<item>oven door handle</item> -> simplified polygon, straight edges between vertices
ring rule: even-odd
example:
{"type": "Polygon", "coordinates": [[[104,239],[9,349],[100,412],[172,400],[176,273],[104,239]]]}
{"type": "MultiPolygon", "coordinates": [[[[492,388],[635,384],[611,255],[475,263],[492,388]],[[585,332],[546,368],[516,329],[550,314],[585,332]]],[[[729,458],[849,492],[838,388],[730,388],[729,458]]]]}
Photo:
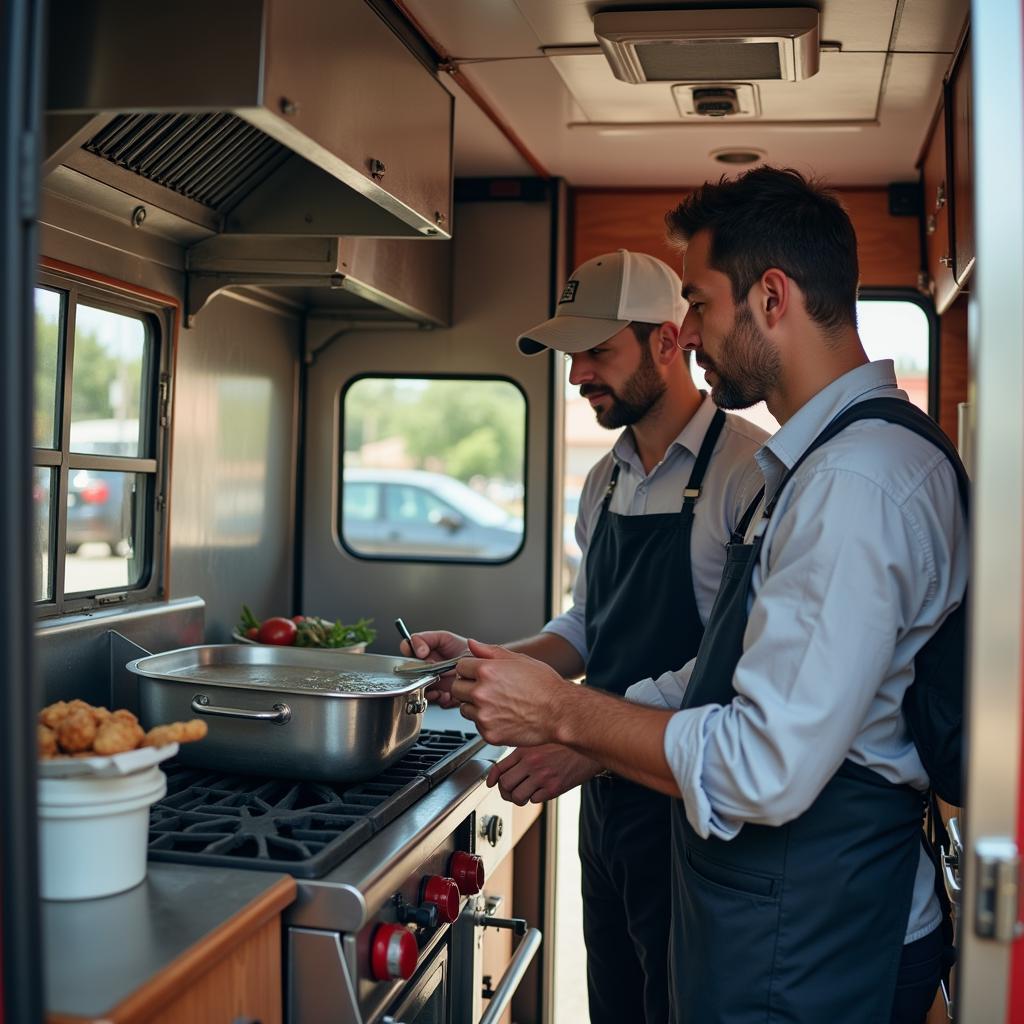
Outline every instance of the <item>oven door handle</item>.
{"type": "Polygon", "coordinates": [[[497,986],[486,1010],[480,1018],[479,1024],[497,1024],[518,988],[542,941],[542,934],[538,928],[529,928],[517,948],[514,956],[497,986]]]}

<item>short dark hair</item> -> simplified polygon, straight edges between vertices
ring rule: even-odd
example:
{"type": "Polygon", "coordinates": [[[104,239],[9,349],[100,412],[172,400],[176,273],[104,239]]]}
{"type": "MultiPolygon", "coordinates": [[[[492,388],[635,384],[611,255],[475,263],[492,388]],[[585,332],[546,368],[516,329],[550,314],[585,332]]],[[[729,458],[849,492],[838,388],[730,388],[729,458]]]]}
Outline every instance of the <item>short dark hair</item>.
{"type": "Polygon", "coordinates": [[[804,177],[796,170],[762,166],[733,179],[723,177],[716,183],[705,183],[665,216],[670,241],[682,249],[701,230],[711,231],[710,265],[730,278],[735,302],[743,301],[758,278],[769,268],[776,267],[793,279],[805,294],[808,315],[828,332],[856,324],[856,305],[859,273],[856,236],[849,217],[836,196],[818,182],[804,177]]]}
{"type": "Polygon", "coordinates": [[[636,321],[632,321],[628,324],[636,338],[641,345],[646,345],[651,335],[661,325],[659,324],[636,321]]]}

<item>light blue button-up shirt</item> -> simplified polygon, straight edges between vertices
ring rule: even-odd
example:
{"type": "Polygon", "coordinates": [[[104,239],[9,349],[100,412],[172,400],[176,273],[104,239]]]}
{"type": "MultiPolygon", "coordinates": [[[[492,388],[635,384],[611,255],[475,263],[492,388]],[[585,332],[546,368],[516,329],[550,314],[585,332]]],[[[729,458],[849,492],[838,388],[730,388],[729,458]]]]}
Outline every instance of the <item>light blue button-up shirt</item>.
{"type": "MultiPolygon", "coordinates": [[[[754,570],[743,651],[732,680],[737,695],[727,706],[709,705],[676,713],[665,730],[664,751],[683,798],[689,822],[699,835],[731,840],[747,822],[779,826],[807,810],[846,757],[891,781],[925,789],[929,783],[901,712],[902,697],[913,679],[915,655],[963,599],[969,571],[968,535],[954,470],[936,446],[904,428],[877,419],[856,422],[806,459],[781,497],[768,524],[758,564],[754,570]]],[[[785,474],[826,425],[853,403],[877,397],[900,397],[891,360],[861,365],[830,384],[799,410],[756,454],[769,500],[785,474]]],[[[932,866],[922,852],[906,941],[924,936],[940,923],[932,866]]],[[[679,671],[639,682],[626,693],[630,701],[678,709],[693,666],[693,660],[679,671]]]]}
{"type": "MultiPolygon", "coordinates": [[[[684,491],[703,441],[717,409],[708,396],[649,474],[645,471],[629,428],[621,433],[611,451],[590,470],[582,490],[574,533],[584,557],[573,590],[573,607],[544,626],[544,630],[567,639],[586,662],[588,655],[585,626],[587,592],[586,555],[615,464],[620,465],[620,475],[609,507],[612,512],[628,516],[680,512],[684,491]]],[[[769,435],[743,417],[728,414],[703,481],[691,537],[691,559],[696,603],[701,622],[706,624],[720,583],[729,536],[751,500],[755,497],[763,481],[753,457],[769,435]]],[[[673,609],[652,609],[652,615],[664,614],[667,628],[671,628],[673,609]]]]}

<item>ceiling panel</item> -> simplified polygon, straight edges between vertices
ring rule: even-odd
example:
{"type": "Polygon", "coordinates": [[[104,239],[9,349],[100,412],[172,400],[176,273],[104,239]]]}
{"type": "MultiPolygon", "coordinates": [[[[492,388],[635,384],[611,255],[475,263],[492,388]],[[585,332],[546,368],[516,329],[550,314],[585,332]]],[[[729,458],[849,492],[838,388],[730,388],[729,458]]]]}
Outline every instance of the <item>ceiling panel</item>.
{"type": "Polygon", "coordinates": [[[741,123],[630,125],[560,123],[550,105],[551,87],[533,74],[523,74],[523,62],[504,62],[475,68],[490,95],[507,97],[503,110],[531,149],[552,173],[564,176],[574,185],[607,185],[654,187],[688,184],[719,176],[727,168],[710,157],[712,151],[724,148],[753,148],[763,150],[771,163],[795,164],[825,175],[838,184],[879,184],[915,177],[915,161],[939,97],[939,85],[948,57],[941,54],[894,54],[891,59],[880,123],[839,126],[741,123]]]}
{"type": "MultiPolygon", "coordinates": [[[[709,155],[720,148],[758,148],[772,161],[820,173],[840,185],[875,185],[914,177],[915,160],[939,100],[942,78],[969,0],[823,0],[823,38],[843,43],[842,53],[823,53],[823,72],[803,83],[765,83],[761,106],[768,117],[873,118],[881,80],[884,84],[879,124],[775,125],[751,122],[680,124],[668,85],[632,86],[617,82],[601,56],[559,57],[561,76],[550,59],[537,56],[540,46],[593,43],[592,14],[610,4],[597,0],[403,0],[410,10],[450,53],[463,58],[509,58],[465,64],[462,70],[545,167],[576,185],[675,187],[719,176],[725,168],[709,155]],[[898,49],[923,51],[891,54],[887,73],[883,56],[897,16],[898,49]],[[663,123],[636,126],[636,120],[653,120],[663,123]]],[[[522,158],[497,135],[487,120],[468,110],[457,114],[456,165],[458,174],[524,174],[522,158]]],[[[613,6],[680,6],[639,1],[613,6]]],[[[748,0],[732,6],[753,6],[748,0]]]]}
{"type": "Polygon", "coordinates": [[[460,89],[452,88],[455,97],[454,172],[456,177],[488,177],[533,176],[535,172],[509,141],[486,115],[460,89]]]}
{"type": "Polygon", "coordinates": [[[969,13],[969,0],[945,0],[941,4],[931,0],[904,0],[894,48],[899,51],[938,51],[952,53],[969,13]]]}
{"type": "MultiPolygon", "coordinates": [[[[799,82],[758,82],[762,121],[831,121],[874,120],[886,55],[879,53],[823,53],[821,57],[821,69],[815,77],[799,82]]],[[[614,79],[604,55],[570,55],[550,58],[588,120],[599,122],[672,122],[680,119],[671,89],[672,83],[662,82],[633,85],[614,79]]]]}
{"type": "MultiPolygon", "coordinates": [[[[641,10],[703,8],[768,8],[793,5],[765,0],[693,0],[681,3],[668,0],[627,0],[613,4],[591,0],[514,0],[542,46],[591,44],[595,42],[592,24],[593,13],[612,7],[616,10],[636,9],[641,10]]],[[[806,6],[819,7],[822,12],[820,35],[822,39],[841,42],[846,50],[886,50],[898,0],[823,0],[821,4],[810,2],[806,6]]]]}
{"type": "Polygon", "coordinates": [[[424,29],[454,58],[500,58],[512,56],[521,57],[539,54],[539,44],[534,33],[513,0],[403,0],[403,4],[424,29]]]}

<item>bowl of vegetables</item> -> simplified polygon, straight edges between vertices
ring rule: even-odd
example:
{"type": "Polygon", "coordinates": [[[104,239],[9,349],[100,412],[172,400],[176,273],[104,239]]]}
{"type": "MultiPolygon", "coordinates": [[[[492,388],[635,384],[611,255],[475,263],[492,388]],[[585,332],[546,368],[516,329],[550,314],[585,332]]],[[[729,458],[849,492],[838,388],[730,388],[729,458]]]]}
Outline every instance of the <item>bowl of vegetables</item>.
{"type": "Polygon", "coordinates": [[[324,649],[353,654],[364,653],[367,647],[376,638],[376,631],[372,626],[372,619],[362,618],[352,624],[345,624],[338,620],[333,621],[316,616],[273,617],[260,621],[247,606],[243,604],[240,620],[232,635],[237,642],[245,644],[259,644],[324,649]]]}

